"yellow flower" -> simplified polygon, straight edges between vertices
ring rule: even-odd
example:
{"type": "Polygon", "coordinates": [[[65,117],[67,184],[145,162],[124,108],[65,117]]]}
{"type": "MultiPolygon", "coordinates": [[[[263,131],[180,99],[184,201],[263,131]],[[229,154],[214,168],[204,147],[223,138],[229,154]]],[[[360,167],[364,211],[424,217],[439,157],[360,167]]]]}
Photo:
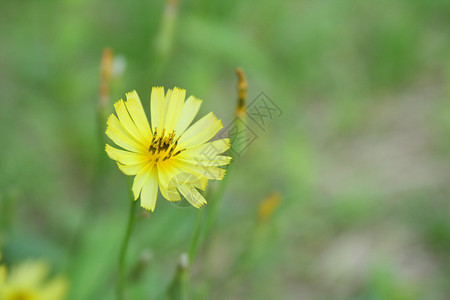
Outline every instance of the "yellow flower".
{"type": "Polygon", "coordinates": [[[43,261],[28,261],[14,267],[8,275],[5,266],[0,266],[0,300],[60,300],[65,299],[68,288],[66,280],[61,277],[58,277],[50,281],[45,280],[49,272],[48,267],[43,261]]]}
{"type": "Polygon", "coordinates": [[[126,94],[127,101],[120,100],[114,104],[117,117],[112,113],[108,120],[106,133],[110,139],[124,150],[107,145],[105,150],[110,158],[116,161],[120,170],[127,175],[135,175],[132,190],[135,200],[141,197],[141,206],[148,210],[154,211],[157,197],[158,187],[163,197],[170,201],[181,201],[180,193],[195,207],[200,208],[206,201],[196,188],[204,190],[209,179],[221,180],[225,174],[225,170],[218,167],[229,164],[231,157],[219,155],[230,147],[230,139],[222,139],[209,142],[224,125],[211,112],[189,127],[200,107],[202,101],[192,96],[185,101],[186,90],[177,88],[169,89],[165,95],[163,86],[152,88],[150,108],[151,112],[151,126],[150,126],[138,95],[135,91],[126,94]]]}

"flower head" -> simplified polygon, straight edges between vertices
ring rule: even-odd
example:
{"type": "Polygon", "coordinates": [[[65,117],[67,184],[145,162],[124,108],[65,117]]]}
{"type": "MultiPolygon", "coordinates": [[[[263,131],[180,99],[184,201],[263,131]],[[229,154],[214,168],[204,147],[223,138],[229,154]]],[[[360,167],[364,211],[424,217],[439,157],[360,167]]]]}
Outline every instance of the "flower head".
{"type": "Polygon", "coordinates": [[[180,192],[194,207],[200,208],[206,201],[197,189],[205,190],[209,179],[221,180],[224,176],[225,170],[218,167],[229,164],[231,157],[220,155],[230,147],[229,139],[210,141],[223,126],[213,113],[208,114],[190,126],[200,107],[202,101],[192,96],[185,101],[186,90],[177,88],[169,89],[166,94],[162,87],[152,88],[150,108],[151,112],[151,126],[149,123],[138,95],[134,90],[126,95],[127,101],[120,100],[114,104],[117,116],[112,113],[108,120],[106,133],[111,140],[123,149],[117,149],[107,144],[105,149],[109,157],[117,162],[119,169],[127,175],[135,175],[132,190],[135,200],[141,197],[141,207],[154,212],[158,188],[165,199],[171,201],[177,201],[181,200],[180,192]]]}
{"type": "Polygon", "coordinates": [[[13,267],[8,274],[4,265],[0,266],[0,299],[5,300],[60,300],[65,299],[68,287],[67,281],[63,277],[58,277],[49,281],[45,281],[49,271],[47,264],[41,261],[27,261],[13,267]]]}

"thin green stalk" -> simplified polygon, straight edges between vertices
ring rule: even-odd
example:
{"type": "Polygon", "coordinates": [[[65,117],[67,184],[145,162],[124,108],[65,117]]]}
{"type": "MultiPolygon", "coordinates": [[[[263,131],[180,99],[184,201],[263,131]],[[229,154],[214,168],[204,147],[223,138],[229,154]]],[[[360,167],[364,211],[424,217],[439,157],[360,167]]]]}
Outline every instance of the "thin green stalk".
{"type": "Polygon", "coordinates": [[[245,139],[247,132],[246,124],[247,120],[246,106],[247,92],[247,83],[242,69],[237,67],[236,72],[238,78],[238,82],[237,86],[238,90],[238,103],[236,108],[235,115],[237,118],[230,132],[231,152],[232,160],[227,169],[226,177],[222,181],[217,190],[210,201],[209,211],[206,226],[205,234],[208,234],[215,221],[218,211],[218,207],[220,200],[223,196],[228,180],[228,179],[236,161],[243,152],[247,146],[245,142],[244,143],[240,142],[243,137],[245,139]]]}
{"type": "Polygon", "coordinates": [[[158,79],[163,72],[172,51],[177,17],[178,13],[178,0],[166,0],[159,31],[154,41],[155,43],[154,47],[155,53],[152,55],[155,67],[153,68],[152,73],[157,75],[158,79]]]}
{"type": "Polygon", "coordinates": [[[178,264],[177,269],[172,282],[167,291],[167,298],[171,300],[185,300],[190,299],[189,294],[189,279],[188,266],[189,262],[186,253],[182,253],[178,264]]]}
{"type": "MultiPolygon", "coordinates": [[[[135,209],[137,201],[135,201],[132,193],[130,192],[130,205],[129,218],[127,227],[126,232],[122,244],[119,257],[119,276],[117,284],[117,298],[120,300],[124,300],[124,291],[126,280],[126,256],[129,242],[132,231],[134,226],[135,220],[135,209]]],[[[131,187],[128,189],[131,191],[131,187]]],[[[130,182],[131,184],[131,179],[130,182]]]]}
{"type": "Polygon", "coordinates": [[[209,206],[208,207],[208,213],[206,218],[204,231],[204,235],[208,235],[212,228],[216,219],[218,212],[220,200],[222,198],[225,191],[230,173],[233,168],[234,162],[233,162],[227,167],[227,172],[217,189],[213,195],[210,199],[208,199],[209,206]]]}
{"type": "MultiPolygon", "coordinates": [[[[110,88],[110,80],[113,55],[111,49],[105,48],[103,52],[100,67],[101,80],[100,83],[100,94],[96,109],[96,120],[97,124],[96,129],[98,146],[95,155],[95,160],[93,168],[93,176],[90,181],[89,190],[89,200],[83,213],[81,222],[75,232],[72,240],[71,253],[68,257],[71,258],[79,249],[83,234],[85,233],[91,224],[93,218],[96,214],[101,203],[102,197],[102,189],[106,167],[106,157],[104,149],[106,143],[105,134],[106,125],[110,100],[109,92],[110,88]]],[[[77,260],[69,260],[73,262],[77,260]]]]}
{"type": "Polygon", "coordinates": [[[197,213],[196,221],[194,231],[192,236],[191,239],[188,252],[189,264],[194,260],[196,252],[198,248],[198,244],[202,229],[203,217],[203,209],[199,209],[197,213]]]}

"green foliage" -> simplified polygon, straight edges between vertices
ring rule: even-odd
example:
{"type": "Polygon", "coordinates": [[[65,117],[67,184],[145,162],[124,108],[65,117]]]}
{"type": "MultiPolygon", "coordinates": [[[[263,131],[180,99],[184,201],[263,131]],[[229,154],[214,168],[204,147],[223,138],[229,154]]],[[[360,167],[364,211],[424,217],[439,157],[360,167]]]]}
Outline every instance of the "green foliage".
{"type": "MultiPolygon", "coordinates": [[[[124,74],[112,81],[111,100],[119,100],[128,91],[136,88],[147,109],[152,85],[179,86],[204,100],[201,113],[212,111],[227,125],[233,121],[236,97],[235,67],[242,66],[249,82],[249,103],[263,90],[284,112],[268,121],[264,131],[249,119],[249,125],[258,137],[234,167],[218,211],[218,224],[206,247],[200,248],[190,276],[194,299],[419,299],[428,294],[431,299],[442,299],[448,294],[450,223],[447,215],[449,190],[450,78],[450,3],[444,0],[320,1],[180,1],[171,39],[162,39],[162,46],[156,41],[164,30],[164,1],[4,1],[0,6],[0,87],[3,99],[0,114],[0,237],[4,261],[11,263],[30,257],[43,257],[71,279],[71,299],[113,299],[119,249],[127,219],[128,203],[126,180],[111,161],[103,162],[100,181],[95,173],[105,152],[98,141],[97,112],[100,55],[104,46],[125,57],[127,64],[124,74]],[[255,215],[261,200],[278,189],[284,197],[280,209],[265,227],[255,233],[255,215]],[[376,265],[379,258],[391,261],[404,256],[405,262],[386,267],[376,265]],[[427,282],[416,289],[416,281],[427,282]]],[[[180,253],[187,251],[195,222],[196,209],[181,207],[159,199],[154,215],[137,223],[129,254],[129,266],[136,266],[142,249],[150,249],[154,256],[139,278],[129,284],[130,299],[159,299],[172,284],[180,253]]]]}

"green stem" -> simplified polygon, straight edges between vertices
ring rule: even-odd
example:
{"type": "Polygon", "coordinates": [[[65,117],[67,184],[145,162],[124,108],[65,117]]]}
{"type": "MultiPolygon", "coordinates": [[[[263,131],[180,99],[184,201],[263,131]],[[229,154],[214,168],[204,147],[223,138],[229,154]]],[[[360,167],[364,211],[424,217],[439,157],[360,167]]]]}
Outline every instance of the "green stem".
{"type": "Polygon", "coordinates": [[[180,257],[180,261],[179,261],[177,269],[172,282],[168,289],[167,294],[167,298],[171,300],[185,300],[190,299],[189,294],[189,282],[188,263],[189,263],[185,257],[185,252],[180,257]]]}
{"type": "Polygon", "coordinates": [[[203,209],[199,209],[197,213],[196,223],[195,226],[194,230],[190,243],[188,252],[189,264],[194,260],[201,232],[203,220],[203,209]]]}
{"type": "MultiPolygon", "coordinates": [[[[124,300],[124,290],[126,279],[126,256],[129,242],[132,231],[134,226],[135,220],[135,209],[137,201],[134,200],[132,193],[130,193],[130,205],[129,218],[127,227],[126,232],[122,244],[119,257],[119,276],[117,284],[117,298],[120,300],[124,300]]],[[[129,190],[131,191],[131,187],[129,190]]]]}
{"type": "Polygon", "coordinates": [[[204,234],[207,235],[209,234],[213,227],[218,213],[220,199],[222,198],[225,191],[230,173],[233,168],[234,162],[233,162],[227,167],[227,172],[225,176],[222,181],[219,185],[213,196],[208,199],[209,206],[207,207],[208,209],[208,213],[206,218],[205,225],[204,234]]]}
{"type": "Polygon", "coordinates": [[[157,75],[157,78],[159,78],[163,72],[173,47],[173,41],[175,30],[178,11],[178,1],[171,0],[167,0],[165,6],[163,13],[159,31],[155,38],[155,53],[152,57],[155,66],[152,72],[157,75]]]}

